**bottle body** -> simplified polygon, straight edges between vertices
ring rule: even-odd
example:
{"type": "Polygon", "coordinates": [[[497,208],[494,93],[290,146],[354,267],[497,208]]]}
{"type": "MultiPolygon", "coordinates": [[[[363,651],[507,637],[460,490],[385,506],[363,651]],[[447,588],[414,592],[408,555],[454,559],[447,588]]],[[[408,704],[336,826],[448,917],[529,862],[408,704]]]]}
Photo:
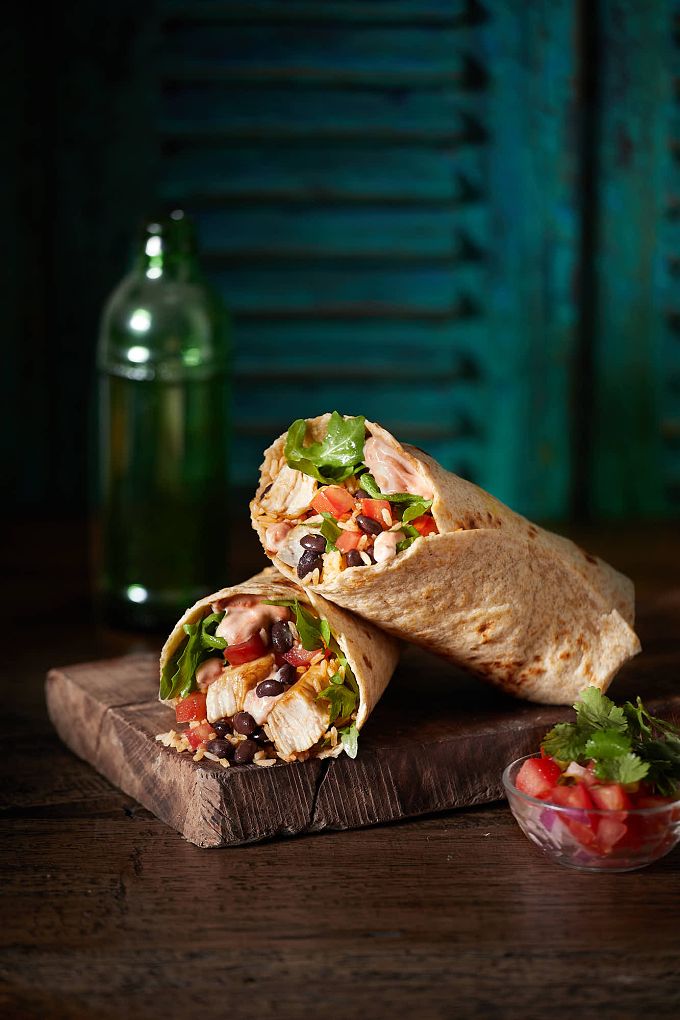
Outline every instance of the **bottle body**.
{"type": "Polygon", "coordinates": [[[168,628],[194,600],[226,583],[226,563],[228,483],[228,368],[224,317],[210,288],[196,274],[147,277],[137,269],[124,279],[109,300],[103,315],[97,361],[98,415],[96,581],[98,600],[105,621],[117,627],[168,628]]]}

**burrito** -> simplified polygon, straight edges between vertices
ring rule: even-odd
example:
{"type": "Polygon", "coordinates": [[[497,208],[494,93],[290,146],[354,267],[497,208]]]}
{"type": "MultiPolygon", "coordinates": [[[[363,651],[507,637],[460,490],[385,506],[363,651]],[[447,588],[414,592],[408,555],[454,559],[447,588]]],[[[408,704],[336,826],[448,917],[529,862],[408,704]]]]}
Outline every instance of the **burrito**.
{"type": "Polygon", "coordinates": [[[550,704],[570,704],[589,684],[605,690],[621,665],[641,649],[634,631],[634,590],[630,580],[562,536],[541,529],[480,488],[450,472],[417,447],[401,444],[377,423],[334,413],[296,422],[265,453],[258,490],[251,504],[252,521],[267,554],[282,574],[400,638],[412,641],[522,698],[550,704]]]}
{"type": "Polygon", "coordinates": [[[179,752],[193,751],[195,761],[206,757],[227,767],[237,764],[269,765],[345,753],[355,758],[359,732],[386,687],[398,659],[398,643],[374,627],[281,576],[270,567],[249,580],[201,599],[182,616],[161,651],[159,699],[175,709],[176,722],[189,724],[186,729],[159,734],[158,739],[179,752]]]}

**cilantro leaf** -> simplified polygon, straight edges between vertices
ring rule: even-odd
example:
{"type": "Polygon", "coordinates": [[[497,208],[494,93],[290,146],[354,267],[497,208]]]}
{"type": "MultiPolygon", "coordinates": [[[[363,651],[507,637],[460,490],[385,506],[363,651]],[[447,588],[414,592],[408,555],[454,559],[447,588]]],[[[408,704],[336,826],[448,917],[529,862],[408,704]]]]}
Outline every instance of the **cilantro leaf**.
{"type": "Polygon", "coordinates": [[[649,764],[643,761],[635,754],[630,752],[614,757],[597,760],[595,767],[595,774],[597,778],[619,783],[624,785],[638,782],[646,777],[649,770],[649,764]]]}
{"type": "Polygon", "coordinates": [[[328,646],[331,640],[330,626],[325,618],[316,617],[303,607],[297,599],[293,600],[280,599],[282,600],[263,600],[264,604],[272,605],[285,606],[292,609],[295,614],[295,625],[303,648],[309,651],[328,646]]]}
{"type": "Polygon", "coordinates": [[[558,761],[563,762],[578,761],[585,758],[585,749],[588,737],[588,733],[573,723],[558,723],[546,734],[541,745],[546,753],[558,761]]]}
{"type": "Polygon", "coordinates": [[[195,674],[199,665],[217,650],[223,650],[227,645],[226,639],[214,636],[214,629],[224,616],[224,611],[211,614],[194,624],[185,624],[183,629],[188,636],[188,641],[176,652],[163,669],[160,684],[160,696],[164,701],[176,697],[184,698],[196,689],[195,674]]]}
{"type": "Polygon", "coordinates": [[[624,733],[627,729],[626,718],[622,707],[617,706],[596,687],[590,686],[583,691],[573,706],[577,715],[577,724],[595,729],[615,729],[624,733]]]}
{"type": "Polygon", "coordinates": [[[348,756],[353,759],[356,758],[358,749],[358,740],[359,732],[354,722],[350,726],[339,730],[343,747],[348,756]]]}
{"type": "MultiPolygon", "coordinates": [[[[385,500],[396,503],[415,504],[427,504],[426,510],[431,505],[432,501],[425,501],[421,495],[406,493],[382,493],[375,480],[371,474],[367,472],[360,475],[360,487],[372,498],[385,500]]],[[[416,515],[420,516],[420,512],[416,515]]]]}
{"type": "Polygon", "coordinates": [[[355,694],[343,684],[339,685],[331,683],[328,687],[321,691],[317,696],[317,700],[328,700],[330,707],[329,725],[334,723],[339,718],[344,719],[350,716],[356,707],[357,701],[355,694]]]}
{"type": "Polygon", "coordinates": [[[289,428],[286,439],[284,452],[287,464],[292,468],[299,470],[323,483],[343,481],[352,475],[362,463],[365,437],[365,419],[362,415],[345,419],[335,410],[331,415],[328,424],[326,437],[322,440],[305,445],[307,426],[304,419],[296,420],[289,428]]]}
{"type": "Polygon", "coordinates": [[[596,730],[587,741],[585,748],[585,757],[592,759],[612,759],[631,751],[631,740],[629,736],[616,729],[596,730]]]}

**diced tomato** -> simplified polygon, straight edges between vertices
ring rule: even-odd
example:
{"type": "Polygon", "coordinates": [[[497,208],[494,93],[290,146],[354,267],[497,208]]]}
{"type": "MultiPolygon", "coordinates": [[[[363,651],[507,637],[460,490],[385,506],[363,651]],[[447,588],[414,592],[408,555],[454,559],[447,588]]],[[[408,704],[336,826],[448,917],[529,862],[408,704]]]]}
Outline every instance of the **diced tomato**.
{"type": "Polygon", "coordinates": [[[517,775],[515,782],[517,789],[526,794],[542,800],[550,794],[561,774],[559,767],[550,759],[531,758],[523,763],[517,775]]]}
{"type": "Polygon", "coordinates": [[[356,549],[361,539],[363,533],[359,531],[342,531],[340,535],[335,542],[336,547],[341,553],[346,553],[353,549],[356,549]]]}
{"type": "Polygon", "coordinates": [[[597,841],[598,849],[604,854],[610,853],[614,846],[622,840],[626,835],[628,830],[627,826],[621,818],[621,813],[617,812],[614,817],[602,816],[598,818],[597,825],[597,841]]]}
{"type": "Polygon", "coordinates": [[[191,746],[194,750],[202,743],[214,738],[215,734],[210,724],[206,722],[192,729],[188,729],[185,734],[191,746]]]}
{"type": "Polygon", "coordinates": [[[187,722],[205,719],[206,715],[206,694],[202,692],[194,692],[189,695],[178,703],[175,709],[177,722],[187,722]]]}
{"type": "Polygon", "coordinates": [[[625,791],[621,785],[617,783],[601,784],[592,785],[589,789],[590,796],[596,808],[624,814],[620,821],[625,821],[625,814],[630,808],[630,801],[625,791]]]}
{"type": "Polygon", "coordinates": [[[294,646],[289,651],[283,654],[283,659],[288,663],[296,667],[299,666],[308,665],[311,661],[318,653],[320,649],[308,651],[300,646],[294,646]]]}
{"type": "Polygon", "coordinates": [[[634,806],[637,808],[655,808],[664,806],[673,803],[674,799],[655,795],[642,795],[634,798],[634,806]]]}
{"type": "Polygon", "coordinates": [[[224,656],[232,666],[239,665],[249,662],[261,657],[266,654],[266,648],[259,632],[242,642],[227,646],[224,650],[224,656]]]}
{"type": "Polygon", "coordinates": [[[328,486],[320,489],[311,502],[311,506],[317,513],[328,512],[332,514],[337,518],[351,512],[354,508],[355,500],[351,493],[345,488],[338,486],[328,486]]]}
{"type": "Polygon", "coordinates": [[[438,534],[438,529],[433,517],[428,514],[424,514],[409,522],[419,533],[421,536],[426,537],[432,534],[438,534]]]}
{"type": "Polygon", "coordinates": [[[582,810],[592,809],[594,806],[588,790],[581,782],[574,785],[567,785],[555,786],[551,793],[550,798],[551,802],[561,806],[582,810]]]}
{"type": "Polygon", "coordinates": [[[582,783],[578,783],[572,786],[563,785],[555,787],[549,792],[548,802],[572,809],[573,813],[564,813],[560,815],[561,820],[580,844],[585,847],[593,847],[596,841],[596,833],[593,823],[593,816],[586,810],[594,808],[587,787],[582,783]]]}
{"type": "Polygon", "coordinates": [[[387,511],[392,517],[392,512],[389,501],[385,500],[365,498],[361,500],[361,511],[362,515],[366,516],[380,523],[384,527],[388,526],[383,516],[383,511],[387,511]]]}

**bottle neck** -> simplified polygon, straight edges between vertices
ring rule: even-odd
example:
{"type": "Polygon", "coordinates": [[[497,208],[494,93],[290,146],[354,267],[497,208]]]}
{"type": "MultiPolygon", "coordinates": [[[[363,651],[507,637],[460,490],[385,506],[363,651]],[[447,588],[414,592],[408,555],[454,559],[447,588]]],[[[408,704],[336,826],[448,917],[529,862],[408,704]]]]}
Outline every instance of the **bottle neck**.
{"type": "Polygon", "coordinates": [[[145,227],[142,244],[135,260],[135,270],[150,281],[159,280],[168,280],[184,282],[200,281],[202,274],[198,259],[194,232],[190,222],[184,218],[177,220],[169,218],[150,222],[145,227]]]}

